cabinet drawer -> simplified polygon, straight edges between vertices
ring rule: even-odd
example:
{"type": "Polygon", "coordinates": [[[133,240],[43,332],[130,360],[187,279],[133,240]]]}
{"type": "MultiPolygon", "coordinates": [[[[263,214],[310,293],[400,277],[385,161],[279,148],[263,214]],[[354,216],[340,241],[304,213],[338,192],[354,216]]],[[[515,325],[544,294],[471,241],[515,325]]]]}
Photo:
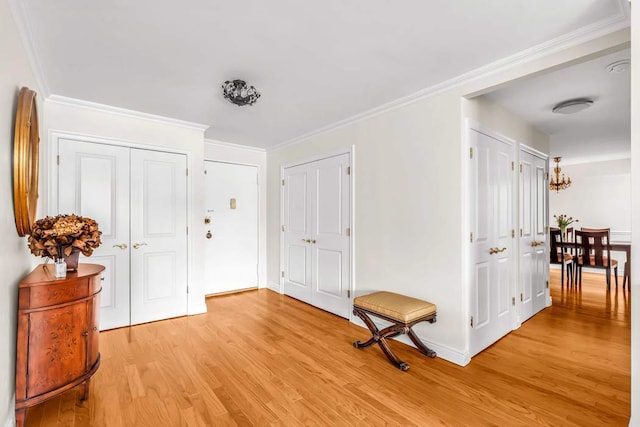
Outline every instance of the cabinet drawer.
{"type": "Polygon", "coordinates": [[[46,286],[37,286],[30,288],[30,308],[37,308],[74,301],[89,295],[89,280],[88,278],[79,280],[71,284],[67,283],[53,284],[46,286]]]}

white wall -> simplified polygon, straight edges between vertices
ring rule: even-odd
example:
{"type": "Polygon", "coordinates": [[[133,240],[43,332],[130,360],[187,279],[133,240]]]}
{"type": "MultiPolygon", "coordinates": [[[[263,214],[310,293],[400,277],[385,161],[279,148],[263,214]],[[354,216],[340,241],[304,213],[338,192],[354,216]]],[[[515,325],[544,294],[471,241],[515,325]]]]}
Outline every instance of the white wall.
{"type": "MultiPolygon", "coordinates": [[[[462,166],[465,158],[463,135],[464,117],[470,107],[464,96],[483,93],[508,81],[617,46],[628,41],[628,32],[620,32],[580,46],[533,59],[454,88],[322,134],[312,136],[298,144],[268,151],[268,281],[274,285],[279,283],[280,247],[280,167],[354,147],[354,222],[353,226],[355,294],[384,289],[428,300],[438,305],[438,322],[433,325],[419,325],[417,333],[435,347],[441,357],[463,365],[468,359],[467,329],[468,307],[465,255],[467,248],[464,216],[465,208],[462,166]]],[[[493,117],[498,125],[509,131],[513,128],[495,113],[483,116],[487,111],[481,108],[479,117],[493,117]]]]}
{"type": "Polygon", "coordinates": [[[211,140],[205,140],[204,159],[232,163],[255,166],[258,168],[259,190],[259,214],[258,235],[259,246],[258,261],[259,265],[258,272],[258,281],[261,288],[267,286],[267,187],[267,159],[265,150],[248,147],[211,140]]]}
{"type": "MultiPolygon", "coordinates": [[[[10,10],[6,0],[0,0],[0,219],[0,234],[2,238],[2,248],[0,252],[0,270],[2,274],[0,285],[0,426],[7,426],[13,424],[15,399],[15,362],[17,307],[17,286],[22,277],[30,271],[30,263],[33,258],[27,248],[26,239],[18,237],[15,225],[13,208],[12,167],[13,160],[12,153],[14,130],[15,109],[17,104],[17,97],[20,87],[27,86],[39,93],[31,67],[10,10]]],[[[42,103],[39,102],[39,118],[42,119],[42,103]]]]}
{"type": "MultiPolygon", "coordinates": [[[[640,62],[640,9],[637,3],[631,8],[632,20],[632,38],[631,53],[632,59],[631,88],[631,181],[632,229],[635,233],[635,237],[632,236],[632,264],[640,267],[640,251],[637,245],[640,226],[640,62]]],[[[632,311],[631,340],[632,351],[631,364],[631,417],[630,426],[640,426],[640,314],[637,309],[632,311]]],[[[640,307],[640,276],[638,267],[635,268],[636,273],[632,275],[631,280],[632,291],[631,296],[633,307],[640,307]]]]}
{"type": "MultiPolygon", "coordinates": [[[[561,171],[566,177],[570,177],[572,181],[571,187],[558,192],[550,191],[550,226],[557,226],[553,215],[566,214],[580,220],[573,227],[610,228],[613,234],[612,238],[625,235],[629,237],[631,226],[631,202],[629,196],[631,192],[631,159],[604,161],[570,165],[560,163],[561,171]]],[[[550,176],[554,166],[550,164],[550,176]]]]}
{"type": "MultiPolygon", "coordinates": [[[[55,185],[56,168],[54,164],[57,139],[57,135],[76,135],[81,139],[85,137],[94,138],[99,141],[122,145],[187,153],[189,173],[188,210],[189,218],[189,265],[188,269],[189,291],[189,314],[205,312],[203,284],[205,231],[203,222],[204,200],[200,195],[204,193],[204,176],[203,172],[204,152],[204,127],[185,125],[169,121],[152,120],[131,114],[125,114],[103,110],[98,106],[73,105],[73,101],[66,100],[62,102],[47,100],[45,104],[45,123],[43,134],[49,161],[47,173],[42,174],[42,179],[48,179],[49,188],[48,195],[55,195],[55,185]]],[[[55,198],[48,199],[46,213],[57,214],[55,198]]]]}

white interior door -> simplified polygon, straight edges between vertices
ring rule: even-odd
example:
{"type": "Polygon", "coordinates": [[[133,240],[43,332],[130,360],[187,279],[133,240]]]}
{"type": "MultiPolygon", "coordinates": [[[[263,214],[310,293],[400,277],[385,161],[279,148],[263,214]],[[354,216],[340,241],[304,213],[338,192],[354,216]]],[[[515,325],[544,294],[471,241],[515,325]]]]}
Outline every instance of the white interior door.
{"type": "Polygon", "coordinates": [[[100,313],[100,329],[108,329],[130,325],[129,287],[129,148],[60,139],[59,144],[58,193],[58,209],[60,214],[69,214],[73,213],[95,219],[102,233],[102,244],[94,252],[90,258],[81,257],[81,262],[102,264],[106,267],[103,276],[100,313]]]}
{"type": "Polygon", "coordinates": [[[343,317],[348,317],[350,308],[350,177],[349,172],[350,158],[349,153],[284,169],[283,196],[284,290],[286,294],[343,317]]]}
{"type": "Polygon", "coordinates": [[[546,176],[547,164],[546,160],[524,150],[520,150],[520,247],[520,319],[522,323],[544,308],[546,304],[546,291],[548,260],[547,237],[547,197],[548,193],[546,176]]]}
{"type": "Polygon", "coordinates": [[[490,345],[509,332],[512,328],[514,262],[513,245],[513,187],[514,177],[513,166],[514,148],[512,144],[470,129],[469,134],[469,142],[471,150],[469,169],[471,252],[470,327],[470,355],[474,355],[490,345]]]}
{"type": "Polygon", "coordinates": [[[187,315],[187,237],[186,156],[181,154],[131,149],[131,204],[131,323],[135,324],[184,315],[187,315]]]}
{"type": "Polygon", "coordinates": [[[62,214],[74,213],[96,219],[102,232],[102,243],[89,258],[81,258],[82,262],[97,263],[105,266],[99,325],[103,330],[187,314],[186,176],[186,159],[184,155],[143,150],[74,140],[60,139],[59,144],[58,190],[58,211],[62,214]]]}
{"type": "Polygon", "coordinates": [[[205,217],[209,222],[206,226],[207,231],[205,247],[205,294],[211,294],[258,287],[258,174],[257,167],[237,164],[209,161],[205,161],[205,204],[206,210],[205,217]]]}
{"type": "Polygon", "coordinates": [[[310,193],[314,188],[311,182],[312,172],[308,163],[284,169],[283,181],[283,232],[284,249],[283,270],[284,293],[292,297],[311,304],[312,295],[311,274],[311,250],[310,241],[313,228],[311,224],[311,211],[310,204],[314,197],[310,193]]]}

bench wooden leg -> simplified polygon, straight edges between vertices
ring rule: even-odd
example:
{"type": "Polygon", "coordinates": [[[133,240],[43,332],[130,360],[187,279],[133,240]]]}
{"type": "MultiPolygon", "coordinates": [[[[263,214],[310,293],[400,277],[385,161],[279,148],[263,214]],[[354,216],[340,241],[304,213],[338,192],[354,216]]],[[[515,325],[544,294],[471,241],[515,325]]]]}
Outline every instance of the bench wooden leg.
{"type": "Polygon", "coordinates": [[[408,335],[411,340],[422,353],[431,358],[435,358],[436,356],[436,352],[430,349],[426,346],[422,342],[414,332],[411,328],[409,328],[408,335]]]}
{"type": "Polygon", "coordinates": [[[385,355],[395,366],[403,371],[407,371],[410,367],[406,363],[399,359],[391,349],[385,338],[391,338],[406,332],[408,328],[403,325],[397,324],[388,327],[380,331],[367,314],[367,313],[354,307],[353,313],[362,319],[372,333],[372,337],[368,340],[364,342],[356,341],[353,342],[354,347],[361,349],[368,347],[375,343],[379,345],[385,355]]]}

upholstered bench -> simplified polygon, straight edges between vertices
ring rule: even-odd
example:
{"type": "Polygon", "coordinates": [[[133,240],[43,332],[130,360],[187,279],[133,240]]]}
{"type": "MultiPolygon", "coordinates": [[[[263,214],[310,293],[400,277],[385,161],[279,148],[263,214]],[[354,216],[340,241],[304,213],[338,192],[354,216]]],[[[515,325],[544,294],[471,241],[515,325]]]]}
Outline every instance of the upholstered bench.
{"type": "Polygon", "coordinates": [[[404,371],[408,370],[409,366],[398,358],[391,349],[386,339],[406,333],[419,351],[431,358],[435,357],[436,353],[424,345],[411,328],[417,323],[425,321],[432,323],[436,322],[436,306],[432,303],[390,292],[382,291],[354,298],[353,313],[362,319],[372,333],[372,337],[365,342],[354,341],[353,345],[357,348],[362,349],[377,343],[387,357],[395,366],[404,371]],[[379,331],[369,316],[370,314],[393,323],[394,324],[379,331]]]}

